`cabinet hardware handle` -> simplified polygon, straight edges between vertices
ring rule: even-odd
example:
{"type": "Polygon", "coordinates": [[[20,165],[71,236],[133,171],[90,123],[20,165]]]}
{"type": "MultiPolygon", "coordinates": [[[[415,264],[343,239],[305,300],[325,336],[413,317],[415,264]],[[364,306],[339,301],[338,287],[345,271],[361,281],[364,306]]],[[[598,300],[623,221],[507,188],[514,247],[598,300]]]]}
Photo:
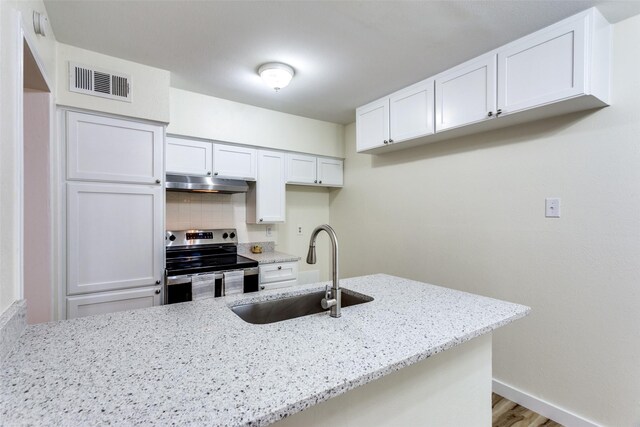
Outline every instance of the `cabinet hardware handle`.
{"type": "Polygon", "coordinates": [[[260,217],[259,222],[263,222],[263,218],[261,218],[260,217]]]}
{"type": "Polygon", "coordinates": [[[322,184],[322,181],[320,179],[319,183],[322,184]]]}
{"type": "Polygon", "coordinates": [[[215,172],[214,175],[217,176],[218,174],[218,172],[215,172]]]}
{"type": "Polygon", "coordinates": [[[393,143],[394,142],[393,139],[389,139],[389,143],[393,143]]]}
{"type": "Polygon", "coordinates": [[[278,270],[281,270],[282,268],[282,266],[278,266],[278,270]]]}
{"type": "Polygon", "coordinates": [[[160,280],[156,280],[155,284],[156,283],[158,285],[162,282],[160,280]]]}
{"type": "Polygon", "coordinates": [[[212,175],[212,173],[213,172],[209,171],[207,173],[208,176],[212,175]]]}
{"type": "Polygon", "coordinates": [[[160,179],[156,179],[155,181],[158,185],[159,183],[160,185],[161,181],[160,179]]]}
{"type": "Polygon", "coordinates": [[[502,110],[500,109],[498,109],[496,115],[497,116],[501,114],[502,114],[502,110]]]}
{"type": "Polygon", "coordinates": [[[161,290],[160,289],[156,289],[155,292],[155,294],[160,294],[161,292],[161,290]]]}
{"type": "Polygon", "coordinates": [[[384,144],[388,144],[389,141],[385,140],[384,141],[383,140],[384,144]]]}
{"type": "Polygon", "coordinates": [[[265,286],[260,286],[260,290],[264,290],[265,288],[265,286]]]}
{"type": "Polygon", "coordinates": [[[488,112],[488,117],[492,117],[493,116],[493,112],[489,111],[491,112],[488,112]]]}

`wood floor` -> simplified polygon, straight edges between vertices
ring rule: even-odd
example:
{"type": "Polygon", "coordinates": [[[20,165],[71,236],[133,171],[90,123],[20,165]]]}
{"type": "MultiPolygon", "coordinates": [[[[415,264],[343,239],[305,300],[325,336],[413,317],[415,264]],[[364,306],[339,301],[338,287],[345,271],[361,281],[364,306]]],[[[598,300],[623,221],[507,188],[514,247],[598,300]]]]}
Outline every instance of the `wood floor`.
{"type": "Polygon", "coordinates": [[[494,393],[493,392],[492,397],[493,427],[537,427],[541,426],[548,427],[562,427],[562,425],[557,423],[494,393]]]}

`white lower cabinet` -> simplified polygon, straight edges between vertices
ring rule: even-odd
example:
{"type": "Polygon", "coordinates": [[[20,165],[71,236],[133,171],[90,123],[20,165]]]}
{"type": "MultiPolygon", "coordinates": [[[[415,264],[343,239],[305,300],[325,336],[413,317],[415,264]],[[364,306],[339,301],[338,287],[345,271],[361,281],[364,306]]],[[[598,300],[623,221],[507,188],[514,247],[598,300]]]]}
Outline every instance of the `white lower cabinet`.
{"type": "Polygon", "coordinates": [[[71,296],[67,298],[67,318],[69,319],[91,315],[104,314],[121,311],[151,307],[161,305],[161,288],[159,287],[152,287],[122,290],[118,291],[76,296],[71,296]]]}
{"type": "Polygon", "coordinates": [[[296,285],[298,276],[298,262],[282,262],[284,263],[262,264],[259,266],[260,288],[262,290],[274,289],[296,285]]]}
{"type": "Polygon", "coordinates": [[[258,177],[255,184],[252,183],[247,194],[247,212],[246,223],[261,224],[285,222],[285,210],[286,206],[285,201],[286,194],[285,179],[285,153],[281,152],[264,150],[258,150],[258,177]]]}

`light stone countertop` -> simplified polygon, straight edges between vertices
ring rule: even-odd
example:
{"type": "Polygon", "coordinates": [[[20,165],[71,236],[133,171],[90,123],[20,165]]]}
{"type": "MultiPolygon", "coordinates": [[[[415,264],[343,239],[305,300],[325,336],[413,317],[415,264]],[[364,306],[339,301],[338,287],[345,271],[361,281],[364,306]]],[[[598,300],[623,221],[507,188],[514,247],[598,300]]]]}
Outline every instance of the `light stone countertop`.
{"type": "Polygon", "coordinates": [[[247,324],[228,308],[240,302],[272,299],[324,288],[324,283],[262,292],[258,295],[239,295],[29,326],[0,368],[0,425],[162,425],[263,426],[500,327],[526,315],[528,307],[387,275],[380,274],[341,280],[341,286],[374,297],[374,301],[342,309],[342,318],[334,319],[323,313],[266,325],[247,324]]]}
{"type": "Polygon", "coordinates": [[[260,254],[255,254],[250,252],[246,253],[241,253],[240,255],[254,260],[259,262],[259,264],[281,263],[284,262],[295,262],[300,261],[301,257],[294,255],[287,254],[282,252],[274,251],[264,252],[260,254]]]}

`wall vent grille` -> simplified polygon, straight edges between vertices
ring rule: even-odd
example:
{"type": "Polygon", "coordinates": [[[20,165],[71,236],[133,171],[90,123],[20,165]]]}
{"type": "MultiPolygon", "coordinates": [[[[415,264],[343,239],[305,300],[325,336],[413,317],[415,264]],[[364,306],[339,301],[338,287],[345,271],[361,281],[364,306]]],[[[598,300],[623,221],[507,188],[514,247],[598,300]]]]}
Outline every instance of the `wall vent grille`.
{"type": "Polygon", "coordinates": [[[69,65],[69,91],[117,100],[131,102],[131,80],[130,76],[120,73],[108,71],[70,62],[69,65]]]}

